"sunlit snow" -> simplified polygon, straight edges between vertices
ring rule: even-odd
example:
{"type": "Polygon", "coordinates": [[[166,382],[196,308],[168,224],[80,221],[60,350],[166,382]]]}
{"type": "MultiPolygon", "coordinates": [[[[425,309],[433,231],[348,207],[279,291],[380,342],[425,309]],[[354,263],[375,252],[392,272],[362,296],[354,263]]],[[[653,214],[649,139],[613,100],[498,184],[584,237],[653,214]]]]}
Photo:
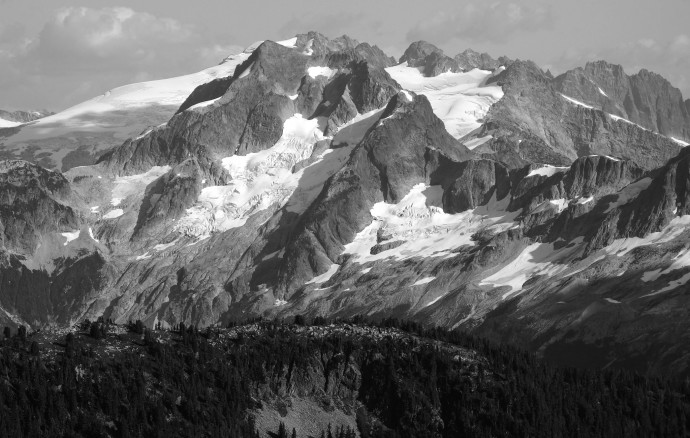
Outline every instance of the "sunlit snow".
{"type": "Polygon", "coordinates": [[[531,170],[527,177],[530,177],[538,175],[548,177],[550,177],[557,173],[566,172],[570,167],[559,167],[548,165],[543,165],[545,166],[535,169],[531,170]]]}
{"type": "Polygon", "coordinates": [[[146,172],[141,174],[117,177],[114,182],[114,185],[112,193],[111,205],[116,206],[120,205],[121,202],[130,196],[143,194],[146,186],[170,170],[170,166],[155,166],[146,172]]]}
{"type": "Polygon", "coordinates": [[[500,201],[492,199],[488,205],[456,214],[448,214],[443,211],[441,201],[443,191],[440,186],[429,186],[421,183],[414,186],[410,192],[398,204],[390,204],[383,202],[376,203],[371,209],[372,223],[359,232],[351,243],[345,246],[344,254],[353,254],[352,260],[362,264],[366,262],[391,258],[402,260],[414,257],[442,257],[452,255],[452,251],[463,246],[476,244],[470,237],[477,231],[487,229],[497,232],[508,229],[515,225],[514,220],[520,212],[506,212],[509,196],[500,201]],[[389,242],[402,241],[402,245],[372,255],[370,249],[377,244],[377,233],[381,228],[391,237],[389,242]]]}
{"type": "Polygon", "coordinates": [[[405,63],[385,69],[403,88],[425,96],[429,99],[434,112],[444,123],[447,131],[454,137],[459,139],[481,126],[482,121],[491,105],[504,96],[501,86],[488,86],[484,85],[487,79],[492,76],[492,72],[475,69],[469,72],[461,73],[443,73],[434,77],[425,77],[418,68],[410,67],[405,63]]]}

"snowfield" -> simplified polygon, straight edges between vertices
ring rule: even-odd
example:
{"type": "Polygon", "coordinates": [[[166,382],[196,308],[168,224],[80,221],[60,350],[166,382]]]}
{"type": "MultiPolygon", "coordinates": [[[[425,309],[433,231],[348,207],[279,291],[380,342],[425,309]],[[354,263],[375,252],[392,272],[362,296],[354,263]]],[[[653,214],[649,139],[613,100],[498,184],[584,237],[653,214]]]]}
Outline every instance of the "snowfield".
{"type": "Polygon", "coordinates": [[[114,186],[112,193],[111,205],[115,207],[119,206],[124,200],[131,196],[143,195],[145,188],[151,183],[169,171],[170,171],[171,167],[166,165],[167,166],[155,166],[145,173],[129,176],[117,177],[114,182],[114,186]]]}
{"type": "Polygon", "coordinates": [[[196,204],[187,210],[186,214],[177,224],[176,231],[186,235],[198,237],[243,226],[252,214],[277,205],[291,212],[302,213],[318,195],[327,179],[345,164],[353,148],[362,138],[366,132],[377,120],[383,110],[376,110],[356,117],[338,130],[333,139],[324,137],[321,125],[324,121],[317,119],[307,120],[300,114],[296,114],[285,121],[281,138],[273,147],[262,151],[245,155],[236,155],[222,159],[223,165],[232,177],[232,181],[226,186],[214,186],[204,187],[196,204]],[[323,140],[332,140],[332,144],[340,147],[329,149],[314,155],[316,143],[323,140]],[[308,159],[309,163],[297,171],[295,165],[308,159]]]}
{"type": "Polygon", "coordinates": [[[21,122],[17,122],[6,120],[2,118],[0,118],[0,128],[6,128],[15,127],[21,125],[23,124],[21,122]]]}
{"type": "MultiPolygon", "coordinates": [[[[408,66],[406,62],[385,70],[405,89],[426,96],[429,100],[434,112],[444,123],[447,131],[454,137],[458,139],[479,128],[491,105],[504,96],[501,86],[485,86],[485,82],[493,75],[491,72],[475,69],[469,72],[459,73],[443,73],[435,77],[425,77],[418,68],[408,66]]],[[[479,146],[475,143],[473,147],[479,146]]]]}
{"type": "Polygon", "coordinates": [[[457,214],[448,214],[443,212],[441,200],[443,192],[441,186],[428,186],[421,183],[414,186],[410,192],[397,204],[377,203],[372,207],[370,212],[374,219],[370,225],[357,234],[353,242],[345,246],[344,254],[352,254],[352,260],[363,265],[368,262],[392,258],[399,261],[414,257],[453,257],[453,250],[468,245],[476,245],[471,236],[479,230],[492,230],[496,232],[508,229],[515,225],[514,220],[520,212],[506,212],[509,198],[498,201],[492,199],[488,205],[457,214]],[[377,244],[377,233],[382,229],[390,238],[386,242],[402,242],[400,246],[372,255],[370,249],[377,244]]]}

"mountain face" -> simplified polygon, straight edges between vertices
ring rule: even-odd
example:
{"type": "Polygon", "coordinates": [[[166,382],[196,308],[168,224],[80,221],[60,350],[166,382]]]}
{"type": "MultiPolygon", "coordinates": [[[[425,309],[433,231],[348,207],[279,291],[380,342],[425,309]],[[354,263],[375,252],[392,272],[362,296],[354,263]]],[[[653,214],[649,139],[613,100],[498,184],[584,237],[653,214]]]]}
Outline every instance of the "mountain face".
{"type": "Polygon", "coordinates": [[[21,124],[26,123],[45,117],[52,115],[53,113],[46,110],[36,111],[11,111],[0,110],[0,128],[7,127],[11,127],[11,123],[21,124]]]}
{"type": "MultiPolygon", "coordinates": [[[[529,61],[495,60],[468,50],[452,59],[428,42],[414,42],[397,63],[377,47],[344,36],[333,40],[313,31],[282,42],[263,41],[200,74],[120,88],[71,110],[22,127],[9,141],[56,120],[72,123],[100,101],[125,119],[108,119],[98,135],[111,136],[114,122],[153,113],[163,123],[117,134],[129,137],[112,148],[101,142],[95,165],[72,167],[65,159],[84,150],[77,143],[56,143],[56,149],[41,152],[51,166],[10,159],[0,167],[0,321],[37,327],[60,326],[103,315],[117,322],[141,319],[149,326],[184,323],[206,326],[258,316],[392,316],[471,331],[519,345],[565,362],[585,351],[590,363],[630,366],[643,370],[686,372],[684,291],[690,276],[688,217],[690,174],[685,131],[676,131],[684,116],[658,96],[676,96],[673,88],[648,72],[629,77],[612,67],[608,86],[594,65],[554,78],[529,61]],[[591,99],[592,82],[566,79],[590,76],[626,113],[591,99]],[[656,101],[655,126],[641,123],[652,99],[656,101]],[[627,92],[636,97],[634,106],[625,107],[627,92]],[[150,86],[141,106],[133,100],[150,86]],[[162,96],[170,97],[164,111],[158,111],[162,96]],[[64,173],[52,169],[60,156],[64,173]],[[663,354],[648,349],[655,344],[663,354]]],[[[681,95],[666,100],[683,106],[681,95]]]]}
{"type": "Polygon", "coordinates": [[[556,88],[562,93],[600,109],[612,115],[626,119],[643,127],[677,139],[687,139],[690,135],[690,114],[679,90],[661,76],[643,69],[639,73],[628,76],[619,65],[613,65],[604,61],[588,62],[584,68],[578,68],[567,72],[557,77],[555,81],[556,88]]]}

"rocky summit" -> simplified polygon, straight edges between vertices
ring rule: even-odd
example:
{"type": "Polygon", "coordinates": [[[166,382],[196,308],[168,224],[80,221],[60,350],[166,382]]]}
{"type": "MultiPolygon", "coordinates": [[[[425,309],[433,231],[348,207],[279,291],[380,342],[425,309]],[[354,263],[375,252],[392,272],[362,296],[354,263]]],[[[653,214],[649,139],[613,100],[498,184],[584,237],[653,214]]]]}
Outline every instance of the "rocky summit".
{"type": "Polygon", "coordinates": [[[116,324],[139,320],[149,327],[212,326],[259,317],[396,318],[465,331],[524,348],[557,361],[586,366],[620,366],[640,370],[688,375],[690,242],[690,104],[666,79],[645,70],[629,76],[621,67],[600,60],[554,77],[531,61],[494,57],[463,48],[454,57],[425,41],[414,42],[397,61],[374,45],[344,36],[332,39],[312,31],[281,42],[261,41],[209,69],[183,77],[121,87],[63,112],[0,129],[0,320],[5,325],[55,329],[102,316],[116,324]]]}

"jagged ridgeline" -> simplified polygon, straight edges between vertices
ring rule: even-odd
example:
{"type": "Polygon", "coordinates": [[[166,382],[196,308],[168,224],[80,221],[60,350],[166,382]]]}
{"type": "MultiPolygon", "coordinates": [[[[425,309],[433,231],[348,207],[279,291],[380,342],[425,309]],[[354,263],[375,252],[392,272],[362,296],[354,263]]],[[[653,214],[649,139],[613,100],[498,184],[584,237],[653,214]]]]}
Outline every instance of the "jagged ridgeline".
{"type": "Polygon", "coordinates": [[[615,370],[590,371],[552,367],[531,355],[509,347],[498,347],[477,338],[455,332],[422,330],[419,326],[389,320],[377,325],[347,322],[307,325],[303,316],[293,324],[266,322],[200,331],[180,325],[172,331],[148,330],[140,322],[127,328],[102,321],[84,322],[78,330],[59,335],[10,333],[11,338],[0,341],[0,364],[10,384],[0,386],[0,432],[1,436],[176,437],[325,437],[336,438],[504,436],[616,437],[683,436],[687,435],[690,388],[687,381],[645,377],[615,370]]]}
{"type": "Polygon", "coordinates": [[[124,86],[63,112],[0,131],[5,160],[0,166],[0,323],[38,328],[61,327],[102,316],[117,323],[140,319],[148,327],[184,324],[206,327],[254,317],[394,317],[473,332],[501,342],[511,342],[547,358],[590,366],[622,366],[642,371],[688,374],[688,282],[690,278],[690,159],[684,147],[690,139],[690,103],[666,80],[645,70],[629,77],[620,67],[597,61],[555,77],[532,63],[464,50],[454,57],[427,42],[414,42],[397,61],[372,45],[345,36],[331,39],[312,31],[282,42],[262,41],[204,71],[179,78],[124,86]],[[80,122],[100,127],[89,134],[87,150],[80,122]],[[94,102],[111,110],[94,113],[94,102]]]}

